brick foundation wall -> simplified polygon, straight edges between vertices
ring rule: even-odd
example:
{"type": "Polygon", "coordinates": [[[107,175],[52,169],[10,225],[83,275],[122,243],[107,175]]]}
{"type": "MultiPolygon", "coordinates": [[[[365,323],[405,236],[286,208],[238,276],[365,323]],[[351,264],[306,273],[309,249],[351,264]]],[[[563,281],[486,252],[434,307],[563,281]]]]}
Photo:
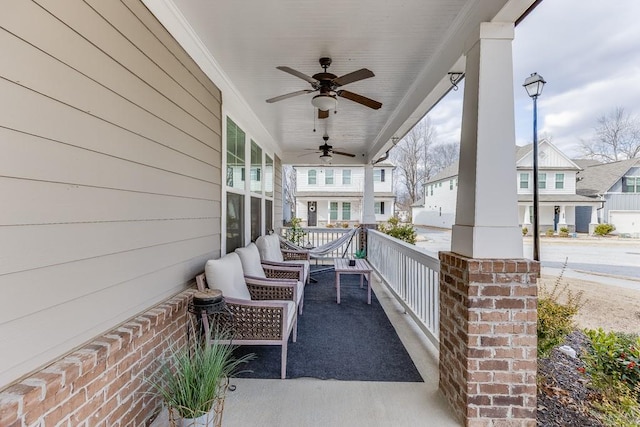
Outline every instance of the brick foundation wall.
{"type": "Polygon", "coordinates": [[[186,319],[188,302],[193,290],[189,289],[114,329],[103,334],[84,346],[1,391],[0,396],[0,426],[6,427],[23,426],[102,426],[106,427],[147,425],[160,410],[161,401],[149,393],[150,386],[146,379],[151,378],[157,367],[157,360],[170,341],[184,346],[187,334],[186,319]]]}
{"type": "Polygon", "coordinates": [[[490,427],[495,426],[532,427],[536,426],[537,316],[537,288],[536,281],[539,275],[539,262],[523,259],[490,260],[472,259],[449,252],[440,252],[440,388],[458,416],[468,427],[490,427]]]}

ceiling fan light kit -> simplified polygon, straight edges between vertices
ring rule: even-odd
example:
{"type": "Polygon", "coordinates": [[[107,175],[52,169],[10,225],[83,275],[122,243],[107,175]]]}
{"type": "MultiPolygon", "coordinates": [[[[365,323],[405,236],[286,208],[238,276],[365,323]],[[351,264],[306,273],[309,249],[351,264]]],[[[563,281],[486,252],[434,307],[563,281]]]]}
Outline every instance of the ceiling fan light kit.
{"type": "Polygon", "coordinates": [[[326,94],[320,94],[313,97],[311,102],[314,107],[322,111],[336,110],[337,105],[337,100],[334,95],[326,94]]]}
{"type": "Polygon", "coordinates": [[[324,153],[319,157],[322,162],[326,164],[331,162],[332,158],[332,156],[328,153],[324,153]]]}

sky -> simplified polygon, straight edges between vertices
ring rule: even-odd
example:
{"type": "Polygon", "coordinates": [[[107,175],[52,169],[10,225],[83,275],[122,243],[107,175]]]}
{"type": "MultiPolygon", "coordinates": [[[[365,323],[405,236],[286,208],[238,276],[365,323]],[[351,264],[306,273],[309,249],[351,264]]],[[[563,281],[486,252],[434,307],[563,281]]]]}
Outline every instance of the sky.
{"type": "MultiPolygon", "coordinates": [[[[516,27],[513,48],[516,144],[524,145],[532,142],[532,101],[522,86],[524,80],[535,71],[547,81],[538,102],[538,137],[550,136],[552,143],[571,157],[581,157],[580,140],[591,140],[599,117],[610,114],[617,107],[624,107],[627,113],[640,115],[640,25],[637,21],[640,16],[640,0],[616,0],[612,2],[600,0],[544,0],[516,27]]],[[[459,142],[463,86],[457,91],[451,91],[428,115],[438,134],[438,142],[459,142]]]]}

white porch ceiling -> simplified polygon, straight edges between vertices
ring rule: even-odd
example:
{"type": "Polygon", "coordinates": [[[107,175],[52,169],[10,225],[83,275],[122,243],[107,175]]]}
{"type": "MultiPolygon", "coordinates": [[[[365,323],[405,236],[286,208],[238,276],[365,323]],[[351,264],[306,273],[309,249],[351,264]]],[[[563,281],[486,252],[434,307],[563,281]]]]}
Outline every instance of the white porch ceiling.
{"type": "MultiPolygon", "coordinates": [[[[271,141],[260,141],[260,135],[253,135],[257,141],[268,146],[272,144],[285,163],[318,163],[318,155],[305,151],[321,145],[325,126],[333,147],[359,155],[354,160],[360,163],[376,160],[390,146],[392,137],[404,135],[449,89],[447,71],[463,71],[465,44],[476,37],[480,22],[492,21],[515,22],[535,0],[326,0],[322,1],[294,0],[164,0],[164,4],[176,11],[210,54],[218,71],[252,114],[271,141]],[[375,73],[375,77],[350,84],[343,88],[381,102],[382,109],[373,110],[340,97],[338,103],[338,113],[324,120],[313,119],[317,114],[311,104],[312,93],[270,104],[264,102],[268,98],[311,87],[307,82],[279,70],[275,66],[288,66],[308,75],[322,71],[317,59],[326,56],[334,61],[328,71],[339,76],[366,67],[375,73]]],[[[162,14],[156,13],[157,0],[146,0],[147,6],[163,21],[162,14]]],[[[228,99],[223,89],[223,108],[228,99]]],[[[334,161],[350,160],[338,155],[334,161]]]]}

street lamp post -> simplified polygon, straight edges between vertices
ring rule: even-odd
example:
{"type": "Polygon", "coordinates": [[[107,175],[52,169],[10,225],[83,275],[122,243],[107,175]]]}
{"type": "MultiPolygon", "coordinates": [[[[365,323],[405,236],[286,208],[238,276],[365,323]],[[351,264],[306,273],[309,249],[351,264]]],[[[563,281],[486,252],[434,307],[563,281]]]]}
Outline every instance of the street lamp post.
{"type": "Polygon", "coordinates": [[[528,94],[533,100],[533,259],[539,262],[539,228],[538,207],[539,203],[538,186],[538,149],[537,126],[537,99],[540,95],[546,82],[538,73],[534,73],[524,81],[523,85],[528,94]]]}

